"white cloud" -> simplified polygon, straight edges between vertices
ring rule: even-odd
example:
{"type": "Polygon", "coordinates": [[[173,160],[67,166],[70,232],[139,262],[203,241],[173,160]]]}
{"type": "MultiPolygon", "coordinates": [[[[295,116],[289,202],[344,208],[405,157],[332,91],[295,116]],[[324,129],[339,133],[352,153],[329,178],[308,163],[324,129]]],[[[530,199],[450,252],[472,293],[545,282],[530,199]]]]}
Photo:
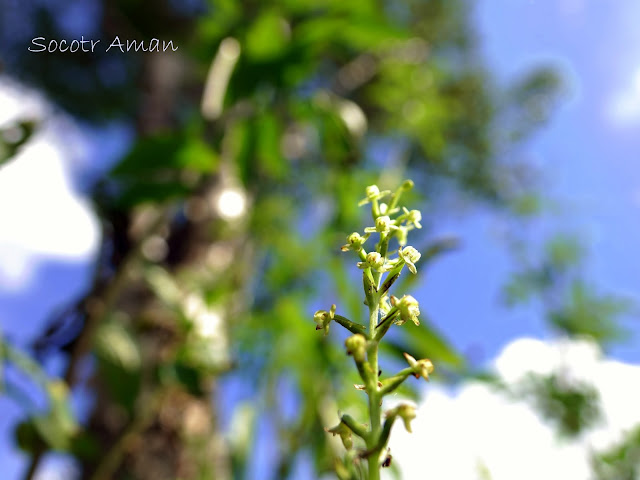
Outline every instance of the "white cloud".
{"type": "Polygon", "coordinates": [[[18,117],[25,118],[42,118],[49,109],[40,94],[32,91],[28,92],[23,88],[5,78],[0,77],[0,117],[0,125],[12,121],[18,117]]]}
{"type": "MultiPolygon", "coordinates": [[[[99,238],[99,230],[96,218],[87,202],[72,190],[68,176],[68,153],[55,138],[55,117],[41,132],[32,138],[24,149],[11,161],[0,168],[0,288],[18,289],[24,286],[29,280],[38,263],[47,258],[60,258],[72,260],[87,260],[96,250],[99,238]]],[[[0,124],[25,116],[42,117],[48,110],[47,105],[35,95],[28,94],[5,82],[0,82],[0,124]]]]}
{"type": "Polygon", "coordinates": [[[511,400],[479,382],[466,383],[455,394],[435,385],[427,386],[424,399],[413,423],[413,434],[406,433],[401,426],[394,427],[391,444],[391,453],[403,472],[402,478],[439,480],[460,479],[523,480],[544,478],[548,480],[586,480],[590,478],[590,450],[599,451],[622,439],[624,433],[640,423],[640,391],[628,387],[640,384],[640,367],[603,358],[595,345],[586,341],[558,341],[547,343],[532,339],[518,339],[507,346],[494,362],[495,372],[508,384],[513,385],[524,378],[527,372],[546,374],[561,370],[570,379],[588,382],[598,388],[604,420],[573,440],[564,439],[525,402],[511,400]],[[482,477],[481,470],[489,473],[489,477],[482,477]]]}

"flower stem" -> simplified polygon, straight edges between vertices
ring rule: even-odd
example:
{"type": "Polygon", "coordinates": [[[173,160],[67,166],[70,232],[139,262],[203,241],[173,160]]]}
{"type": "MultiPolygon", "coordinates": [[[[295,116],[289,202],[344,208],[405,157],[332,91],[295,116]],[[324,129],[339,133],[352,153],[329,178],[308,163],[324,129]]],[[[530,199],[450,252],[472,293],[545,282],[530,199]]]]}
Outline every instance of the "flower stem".
{"type": "Polygon", "coordinates": [[[374,295],[375,299],[373,305],[369,305],[369,331],[372,338],[368,351],[368,361],[372,374],[367,387],[367,391],[369,398],[370,432],[369,438],[367,444],[367,449],[371,452],[368,458],[368,480],[380,480],[379,452],[377,448],[381,432],[381,401],[380,390],[378,384],[378,374],[379,370],[378,361],[378,341],[373,339],[375,329],[379,319],[379,300],[378,295],[374,295]]]}

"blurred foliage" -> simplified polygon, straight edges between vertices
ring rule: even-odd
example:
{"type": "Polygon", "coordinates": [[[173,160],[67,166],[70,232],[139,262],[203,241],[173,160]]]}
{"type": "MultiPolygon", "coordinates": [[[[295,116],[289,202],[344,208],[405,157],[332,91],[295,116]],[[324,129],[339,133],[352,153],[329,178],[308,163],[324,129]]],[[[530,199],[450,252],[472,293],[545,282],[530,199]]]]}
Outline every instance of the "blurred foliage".
{"type": "Polygon", "coordinates": [[[76,445],[79,435],[79,426],[71,410],[69,392],[67,386],[63,381],[51,378],[44,372],[39,364],[32,359],[30,355],[15,348],[5,338],[0,337],[0,368],[3,372],[0,382],[0,392],[6,395],[24,408],[31,410],[31,417],[17,426],[15,431],[17,444],[24,452],[33,453],[44,447],[61,450],[69,450],[76,445]],[[11,367],[15,368],[18,372],[32,381],[42,392],[47,400],[47,405],[44,413],[30,398],[23,389],[19,386],[21,382],[11,379],[15,376],[4,373],[11,367]]]}
{"type": "Polygon", "coordinates": [[[594,453],[592,457],[592,467],[595,474],[595,480],[636,480],[640,474],[640,426],[636,426],[628,431],[625,436],[621,441],[604,452],[594,453]]]}
{"type": "Polygon", "coordinates": [[[565,379],[561,373],[555,373],[548,375],[531,375],[524,382],[524,391],[519,394],[531,402],[543,418],[550,420],[554,423],[560,433],[568,437],[576,437],[585,430],[595,425],[601,418],[599,399],[597,387],[586,383],[565,379]]]}
{"type": "MultiPolygon", "coordinates": [[[[358,280],[350,277],[338,252],[350,225],[362,224],[357,204],[366,184],[378,183],[383,189],[410,175],[431,201],[425,215],[423,268],[453,247],[451,239],[433,237],[432,228],[442,213],[436,200],[449,194],[523,216],[539,213],[535,174],[513,156],[513,146],[546,121],[561,89],[559,79],[549,68],[531,72],[506,89],[499,88],[481,63],[469,19],[472,3],[461,0],[350,1],[324,0],[150,2],[53,0],[3,8],[0,48],[3,68],[13,77],[43,90],[52,100],[79,119],[99,125],[115,119],[136,134],[128,152],[96,186],[93,199],[103,227],[103,242],[90,290],[50,322],[48,330],[36,342],[42,352],[69,353],[64,377],[70,389],[86,387],[96,394],[94,410],[82,425],[71,423],[60,408],[54,422],[32,415],[25,425],[35,425],[47,447],[71,452],[80,463],[84,476],[131,478],[250,478],[251,467],[245,463],[258,446],[260,419],[269,420],[276,450],[272,478],[288,478],[301,455],[310,455],[316,475],[334,469],[334,452],[322,428],[332,423],[338,405],[350,411],[359,391],[343,391],[346,354],[315,331],[309,314],[331,297],[350,314],[360,311],[358,280]],[[31,37],[70,38],[80,30],[103,43],[94,53],[23,54],[31,37]],[[167,55],[103,52],[116,34],[127,40],[171,39],[180,49],[167,55]],[[248,382],[256,401],[219,412],[225,396],[215,388],[221,379],[248,382]],[[248,210],[242,219],[227,219],[215,210],[221,194],[230,186],[245,193],[248,210]],[[204,83],[222,88],[220,116],[206,121],[199,112],[204,83]],[[240,53],[227,83],[216,69],[229,52],[220,52],[225,38],[237,39],[240,53]],[[90,353],[95,360],[91,380],[79,378],[76,365],[90,353]],[[55,436],[72,432],[91,448],[83,450],[55,436]],[[216,414],[231,422],[226,440],[220,440],[216,414]],[[292,413],[281,398],[293,399],[292,413]],[[213,333],[202,322],[216,325],[213,333]]],[[[420,358],[428,354],[441,371],[465,372],[465,361],[424,312],[425,322],[394,337],[382,361],[393,362],[405,351],[420,358]]],[[[610,301],[594,299],[584,287],[573,287],[571,299],[553,311],[553,323],[568,334],[589,333],[604,341],[611,338],[611,329],[599,327],[617,313],[610,301]]],[[[512,300],[550,294],[565,286],[562,279],[577,259],[572,245],[550,246],[548,263],[518,273],[508,291],[512,300]]],[[[573,395],[555,391],[553,382],[545,385],[556,405],[576,406],[573,395]]],[[[570,429],[579,421],[560,412],[561,423],[570,429]]]]}
{"type": "Polygon", "coordinates": [[[571,287],[570,296],[565,305],[550,312],[551,324],[564,333],[574,336],[586,335],[594,339],[602,345],[627,338],[627,334],[621,327],[618,320],[620,315],[629,311],[630,304],[627,300],[611,296],[601,296],[591,291],[582,282],[575,282],[571,287]]]}
{"type": "Polygon", "coordinates": [[[627,335],[620,322],[621,316],[631,310],[631,304],[628,299],[612,295],[600,294],[584,280],[584,275],[581,270],[584,250],[577,238],[562,234],[550,239],[544,246],[538,258],[533,258],[532,249],[521,250],[517,253],[521,266],[510,279],[504,288],[505,301],[511,306],[529,302],[535,299],[541,302],[550,325],[562,334],[570,336],[587,336],[604,346],[624,339],[627,335]]]}

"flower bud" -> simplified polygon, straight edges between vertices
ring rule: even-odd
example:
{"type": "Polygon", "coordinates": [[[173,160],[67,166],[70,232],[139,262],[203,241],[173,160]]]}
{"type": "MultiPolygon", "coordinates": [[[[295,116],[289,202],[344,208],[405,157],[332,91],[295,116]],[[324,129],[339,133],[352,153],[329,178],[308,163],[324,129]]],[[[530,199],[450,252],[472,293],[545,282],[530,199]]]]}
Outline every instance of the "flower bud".
{"type": "Polygon", "coordinates": [[[414,187],[414,183],[412,180],[408,179],[404,181],[402,185],[402,189],[405,191],[409,191],[410,190],[414,187]]]}
{"type": "Polygon", "coordinates": [[[383,191],[380,191],[377,185],[371,185],[366,188],[366,198],[359,202],[359,206],[361,206],[379,199],[383,198],[391,192],[387,190],[383,191]]]}
{"type": "Polygon", "coordinates": [[[353,356],[355,361],[362,364],[365,360],[366,348],[367,341],[363,334],[356,334],[346,339],[345,344],[347,350],[347,354],[353,356]]]}

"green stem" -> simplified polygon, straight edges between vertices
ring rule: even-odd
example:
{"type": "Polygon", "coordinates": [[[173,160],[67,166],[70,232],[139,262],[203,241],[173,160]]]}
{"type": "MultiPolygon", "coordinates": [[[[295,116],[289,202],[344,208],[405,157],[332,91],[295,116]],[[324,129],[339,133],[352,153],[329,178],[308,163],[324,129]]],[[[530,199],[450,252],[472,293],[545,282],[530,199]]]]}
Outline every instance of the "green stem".
{"type": "MultiPolygon", "coordinates": [[[[380,240],[376,247],[376,251],[379,252],[382,257],[386,258],[387,254],[390,237],[390,234],[380,233],[380,240]]],[[[382,277],[382,272],[377,271],[373,273],[373,278],[376,286],[376,290],[379,290],[381,277],[382,277]]]]}
{"type": "Polygon", "coordinates": [[[373,305],[369,305],[369,331],[372,338],[368,352],[368,362],[372,373],[367,386],[367,391],[369,398],[370,432],[369,438],[367,442],[367,449],[372,452],[368,457],[368,480],[380,480],[379,452],[377,448],[381,433],[381,399],[380,390],[378,386],[378,374],[379,370],[378,361],[378,341],[373,339],[375,329],[378,321],[379,313],[379,300],[378,295],[375,295],[375,301],[373,305]]]}
{"type": "Polygon", "coordinates": [[[376,199],[375,199],[371,202],[372,206],[372,215],[374,222],[381,214],[378,200],[376,199]]]}
{"type": "Polygon", "coordinates": [[[401,196],[404,192],[406,190],[403,185],[401,185],[392,196],[388,206],[388,210],[390,211],[397,207],[401,196]]]}

